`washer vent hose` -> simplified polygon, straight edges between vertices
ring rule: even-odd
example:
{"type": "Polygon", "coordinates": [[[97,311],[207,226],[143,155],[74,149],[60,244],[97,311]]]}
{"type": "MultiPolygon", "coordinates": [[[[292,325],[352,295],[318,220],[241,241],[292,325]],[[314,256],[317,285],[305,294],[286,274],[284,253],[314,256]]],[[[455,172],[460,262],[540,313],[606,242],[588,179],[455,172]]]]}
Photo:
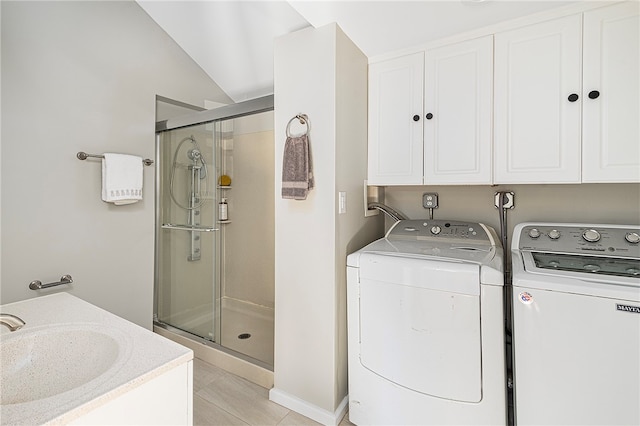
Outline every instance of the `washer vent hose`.
{"type": "Polygon", "coordinates": [[[367,207],[370,209],[376,209],[384,213],[395,221],[405,220],[409,219],[406,216],[392,208],[384,204],[376,202],[371,202],[373,203],[369,203],[367,207]]]}

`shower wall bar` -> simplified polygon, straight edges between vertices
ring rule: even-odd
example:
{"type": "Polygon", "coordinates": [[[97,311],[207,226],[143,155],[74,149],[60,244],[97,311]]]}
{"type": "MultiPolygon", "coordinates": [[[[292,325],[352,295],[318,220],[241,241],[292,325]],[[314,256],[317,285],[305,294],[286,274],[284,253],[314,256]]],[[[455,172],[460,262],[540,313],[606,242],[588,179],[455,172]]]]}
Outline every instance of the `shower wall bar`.
{"type": "Polygon", "coordinates": [[[190,231],[205,232],[214,232],[219,230],[218,228],[206,227],[193,226],[185,225],[179,225],[167,223],[168,224],[162,224],[161,227],[165,229],[170,229],[190,231]]]}

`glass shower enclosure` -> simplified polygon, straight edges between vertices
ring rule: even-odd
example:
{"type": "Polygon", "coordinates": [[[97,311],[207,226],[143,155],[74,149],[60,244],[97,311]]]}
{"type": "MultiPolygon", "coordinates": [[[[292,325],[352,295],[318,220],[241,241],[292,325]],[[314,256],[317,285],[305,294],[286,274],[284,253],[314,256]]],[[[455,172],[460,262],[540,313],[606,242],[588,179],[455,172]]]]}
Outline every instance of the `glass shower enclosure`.
{"type": "Polygon", "coordinates": [[[157,123],[156,148],[156,237],[154,297],[154,324],[269,369],[273,368],[274,248],[274,171],[273,96],[215,109],[157,123]]]}

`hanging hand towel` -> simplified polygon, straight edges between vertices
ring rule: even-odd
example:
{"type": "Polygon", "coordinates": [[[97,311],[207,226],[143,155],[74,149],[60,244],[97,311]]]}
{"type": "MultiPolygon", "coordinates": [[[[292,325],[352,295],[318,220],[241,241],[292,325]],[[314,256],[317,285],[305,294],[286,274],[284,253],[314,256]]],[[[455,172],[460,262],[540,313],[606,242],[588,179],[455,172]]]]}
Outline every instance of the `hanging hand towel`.
{"type": "Polygon", "coordinates": [[[314,183],[310,148],[308,134],[295,137],[287,136],[284,149],[282,179],[282,198],[286,199],[305,200],[309,191],[314,187],[314,183]]]}
{"type": "Polygon", "coordinates": [[[130,155],[109,153],[105,153],[102,162],[102,200],[106,202],[110,202],[116,205],[121,205],[134,203],[142,199],[143,175],[143,163],[141,157],[130,155]]]}

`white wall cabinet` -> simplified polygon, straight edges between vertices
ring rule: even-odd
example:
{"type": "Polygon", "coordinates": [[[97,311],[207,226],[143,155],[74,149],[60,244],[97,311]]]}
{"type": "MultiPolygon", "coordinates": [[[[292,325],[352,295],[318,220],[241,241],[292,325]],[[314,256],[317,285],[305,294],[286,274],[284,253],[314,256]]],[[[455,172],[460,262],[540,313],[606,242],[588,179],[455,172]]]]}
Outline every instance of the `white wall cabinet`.
{"type": "Polygon", "coordinates": [[[490,35],[376,63],[370,64],[369,133],[368,179],[371,185],[471,184],[640,182],[640,3],[629,1],[527,25],[490,35]],[[420,105],[424,90],[424,104],[420,105]]]}
{"type": "Polygon", "coordinates": [[[492,54],[492,35],[369,65],[369,126],[368,183],[372,185],[471,184],[491,184],[492,54]]]}
{"type": "Polygon", "coordinates": [[[583,87],[582,182],[640,182],[640,87],[639,83],[640,21],[638,2],[625,2],[584,13],[583,87]]]}
{"type": "Polygon", "coordinates": [[[373,185],[422,185],[423,167],[423,102],[424,54],[421,52],[387,61],[371,64],[369,68],[369,103],[368,112],[369,116],[368,131],[369,138],[368,151],[368,184],[373,185]]]}
{"type": "Polygon", "coordinates": [[[493,36],[483,37],[426,51],[425,62],[424,184],[492,184],[492,108],[493,72],[493,36]]]}
{"type": "Polygon", "coordinates": [[[574,15],[501,33],[495,35],[495,158],[494,183],[579,183],[581,179],[581,104],[579,100],[581,92],[581,15],[574,15]]]}
{"type": "Polygon", "coordinates": [[[523,183],[640,182],[640,109],[639,60],[640,44],[639,3],[625,2],[495,35],[495,160],[494,183],[523,183]]]}

